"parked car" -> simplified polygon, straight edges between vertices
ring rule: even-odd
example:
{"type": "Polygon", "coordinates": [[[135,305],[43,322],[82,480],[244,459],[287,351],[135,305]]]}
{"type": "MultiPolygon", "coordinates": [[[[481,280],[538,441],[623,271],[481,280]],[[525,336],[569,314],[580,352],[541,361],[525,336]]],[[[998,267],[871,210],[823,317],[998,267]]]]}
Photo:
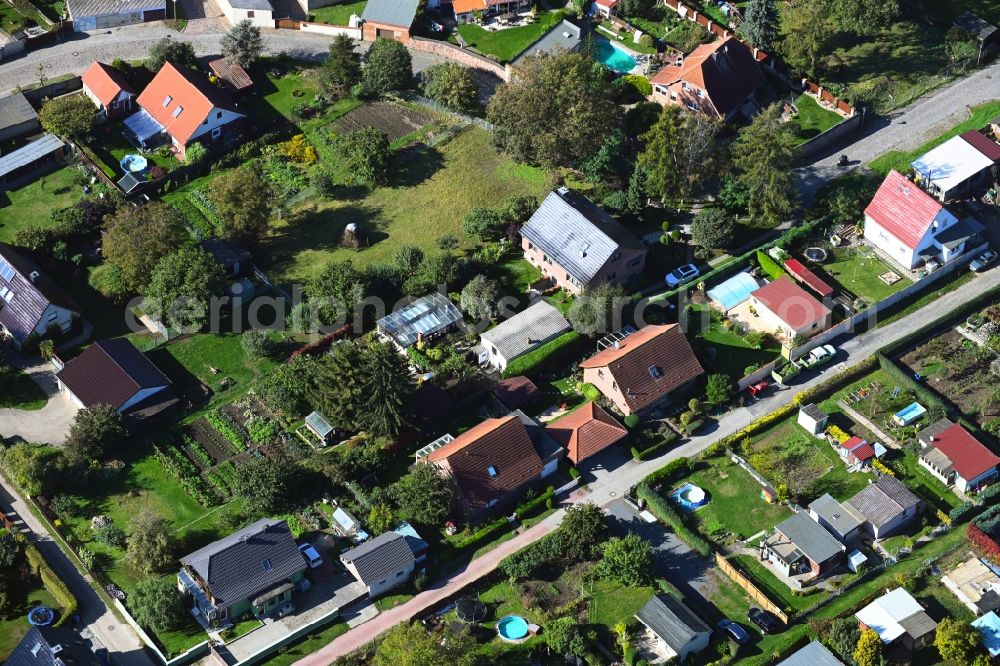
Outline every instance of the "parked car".
{"type": "Polygon", "coordinates": [[[741,645],[745,644],[749,642],[749,635],[743,627],[737,623],[726,618],[718,622],[717,626],[727,637],[731,638],[741,645]]]}
{"type": "Polygon", "coordinates": [[[988,250],[973,260],[970,264],[970,269],[974,272],[979,272],[984,270],[990,266],[996,261],[998,254],[994,251],[988,250]]]}
{"type": "Polygon", "coordinates": [[[301,552],[309,565],[310,568],[319,568],[323,563],[323,558],[315,548],[309,543],[304,543],[299,546],[300,553],[301,552]]]}
{"type": "Polygon", "coordinates": [[[831,345],[822,345],[810,351],[810,353],[799,361],[800,366],[804,368],[814,368],[832,360],[836,355],[836,349],[831,345]]]}
{"type": "Polygon", "coordinates": [[[781,623],[776,616],[769,612],[755,607],[751,607],[748,612],[748,620],[761,629],[764,634],[772,634],[778,632],[781,627],[781,623]]]}
{"type": "Polygon", "coordinates": [[[688,264],[677,268],[665,276],[665,281],[668,286],[672,288],[677,287],[699,276],[701,271],[693,264],[688,264]]]}

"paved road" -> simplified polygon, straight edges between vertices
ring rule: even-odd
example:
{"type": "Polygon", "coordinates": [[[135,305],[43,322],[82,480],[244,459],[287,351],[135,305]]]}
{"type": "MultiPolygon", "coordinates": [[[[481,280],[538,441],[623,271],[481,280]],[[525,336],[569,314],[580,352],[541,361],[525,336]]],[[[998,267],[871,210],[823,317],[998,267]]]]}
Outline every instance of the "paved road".
{"type": "Polygon", "coordinates": [[[114,663],[123,666],[153,666],[153,662],[147,655],[141,642],[131,628],[121,622],[108,608],[90,585],[90,578],[84,579],[43,525],[30,511],[25,503],[6,479],[0,476],[0,508],[38,548],[58,576],[69,588],[79,601],[81,636],[91,639],[96,647],[104,646],[114,654],[114,663]]]}
{"type": "MultiPolygon", "coordinates": [[[[615,447],[580,466],[590,494],[574,494],[570,501],[590,501],[609,510],[617,524],[624,520],[632,521],[620,503],[621,495],[649,474],[675,458],[697,456],[712,443],[735,432],[760,417],[790,403],[796,393],[825,381],[829,377],[861,362],[880,349],[920,329],[931,321],[948,314],[978,294],[1000,284],[1000,269],[993,269],[937,299],[920,310],[901,319],[884,328],[876,329],[851,339],[839,347],[840,363],[815,372],[808,380],[771,394],[766,398],[728,413],[719,419],[709,431],[691,438],[660,457],[641,462],[631,460],[615,447]]],[[[493,569],[502,557],[536,541],[557,526],[565,511],[559,510],[541,523],[546,529],[532,528],[471,563],[464,572],[429,591],[419,594],[406,604],[381,615],[376,620],[339,637],[319,651],[297,662],[294,666],[323,666],[369,642],[398,622],[407,621],[418,613],[434,606],[452,590],[481,577],[493,569]]],[[[686,559],[691,558],[676,542],[660,540],[660,548],[686,559]]],[[[698,587],[705,579],[704,571],[685,570],[685,575],[691,575],[698,587]]],[[[694,567],[693,562],[677,561],[676,567],[694,567]]]]}

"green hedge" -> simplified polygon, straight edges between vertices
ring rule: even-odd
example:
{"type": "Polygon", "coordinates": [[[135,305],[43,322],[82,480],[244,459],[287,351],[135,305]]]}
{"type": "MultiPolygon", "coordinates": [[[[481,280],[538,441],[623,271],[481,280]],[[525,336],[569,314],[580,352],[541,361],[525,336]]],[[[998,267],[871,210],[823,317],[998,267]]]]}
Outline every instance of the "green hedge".
{"type": "Polygon", "coordinates": [[[555,355],[559,352],[576,343],[581,339],[581,335],[575,331],[569,331],[534,350],[513,360],[502,373],[504,378],[526,374],[555,355]]]}
{"type": "Polygon", "coordinates": [[[68,619],[77,612],[78,602],[76,598],[61,579],[55,573],[34,544],[28,544],[25,548],[25,554],[32,571],[39,576],[43,585],[62,608],[61,614],[53,626],[61,626],[68,619]]]}
{"type": "Polygon", "coordinates": [[[905,388],[914,392],[917,400],[926,406],[935,405],[942,408],[951,417],[956,410],[932,390],[919,383],[908,373],[883,354],[879,353],[878,358],[880,368],[905,388]]]}
{"type": "Polygon", "coordinates": [[[682,517],[673,507],[668,500],[642,482],[636,489],[637,496],[645,501],[647,509],[662,522],[670,526],[676,534],[694,550],[707,559],[713,552],[712,545],[685,524],[682,517]]]}
{"type": "Polygon", "coordinates": [[[756,259],[762,270],[771,280],[776,280],[788,274],[766,251],[760,250],[756,250],[756,259]]]}
{"type": "MultiPolygon", "coordinates": [[[[958,308],[930,322],[926,325],[881,349],[881,353],[889,357],[895,356],[900,351],[927,337],[936,329],[948,327],[951,323],[962,320],[986,306],[993,303],[1000,298],[1000,286],[993,288],[978,295],[958,308]]],[[[889,310],[890,312],[900,306],[905,304],[908,299],[906,299],[889,310]]],[[[915,295],[919,297],[925,294],[921,292],[915,295]]]]}
{"type": "Polygon", "coordinates": [[[631,450],[634,459],[640,461],[654,457],[667,449],[672,444],[674,439],[662,441],[641,451],[637,450],[634,446],[631,450]]]}
{"type": "Polygon", "coordinates": [[[672,460],[663,467],[649,474],[642,482],[652,487],[660,483],[667,482],[676,477],[681,477],[687,475],[692,469],[690,458],[683,457],[672,460]]]}
{"type": "Polygon", "coordinates": [[[537,509],[543,506],[547,499],[554,497],[555,493],[555,487],[549,486],[545,492],[534,498],[525,502],[515,509],[514,513],[519,520],[529,517],[537,509]]]}
{"type": "Polygon", "coordinates": [[[455,550],[463,550],[495,536],[510,529],[510,524],[506,517],[502,517],[480,528],[472,534],[453,544],[455,550]]]}

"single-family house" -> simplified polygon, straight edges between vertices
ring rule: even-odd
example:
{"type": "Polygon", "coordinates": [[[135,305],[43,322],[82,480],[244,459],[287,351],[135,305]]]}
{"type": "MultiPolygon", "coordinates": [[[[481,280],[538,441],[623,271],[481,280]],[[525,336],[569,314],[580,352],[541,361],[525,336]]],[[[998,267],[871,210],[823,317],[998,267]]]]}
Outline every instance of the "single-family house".
{"type": "Polygon", "coordinates": [[[843,662],[838,659],[821,643],[817,640],[813,640],[805,646],[796,651],[775,666],[844,666],[843,662]]]}
{"type": "Polygon", "coordinates": [[[0,242],[0,338],[8,338],[18,350],[49,335],[69,332],[80,315],[80,308],[70,297],[42,272],[39,266],[7,244],[0,242]]]}
{"type": "Polygon", "coordinates": [[[500,381],[493,388],[491,392],[499,408],[507,412],[518,410],[530,404],[542,394],[537,386],[527,376],[517,376],[500,381]]]}
{"type": "Polygon", "coordinates": [[[564,52],[574,52],[578,50],[582,42],[582,29],[574,23],[565,19],[550,28],[550,29],[518,55],[510,64],[515,65],[524,58],[541,54],[548,54],[553,55],[564,52]]]}
{"type": "Polygon", "coordinates": [[[821,437],[826,429],[828,421],[828,415],[823,410],[813,403],[800,407],[797,417],[797,424],[816,437],[821,437]]]}
{"type": "Polygon", "coordinates": [[[587,458],[593,456],[626,437],[629,432],[616,419],[596,403],[590,401],[566,415],[548,424],[547,429],[552,438],[566,450],[566,457],[576,465],[587,458]]]}
{"type": "Polygon", "coordinates": [[[67,0],[65,7],[71,21],[74,31],[79,32],[108,29],[133,24],[167,19],[167,0],[128,0],[124,3],[120,0],[67,0]]]}
{"type": "Polygon", "coordinates": [[[544,344],[570,330],[571,325],[558,309],[542,298],[523,311],[507,319],[496,326],[482,333],[480,337],[483,350],[487,356],[487,363],[502,374],[512,361],[539,348],[544,344]]]}
{"type": "Polygon", "coordinates": [[[918,436],[921,446],[919,463],[947,486],[953,486],[961,493],[973,492],[983,485],[994,482],[998,476],[999,457],[977,439],[960,424],[956,424],[945,418],[938,421],[920,431],[918,436]]]}
{"type": "Polygon", "coordinates": [[[851,436],[837,447],[838,455],[845,460],[848,465],[857,465],[861,467],[866,467],[870,465],[872,460],[876,458],[876,452],[874,447],[865,440],[856,436],[851,436]]]}
{"type": "Polygon", "coordinates": [[[84,73],[81,78],[84,93],[97,108],[97,118],[99,122],[121,118],[125,115],[132,112],[135,93],[121,73],[108,65],[95,61],[84,73]]]}
{"type": "Polygon", "coordinates": [[[938,624],[926,612],[917,600],[903,588],[896,588],[880,597],[855,614],[863,630],[870,629],[876,632],[885,645],[899,644],[910,649],[924,645],[932,641],[938,624]]]}
{"type": "Polygon", "coordinates": [[[379,334],[402,350],[418,342],[428,342],[455,330],[462,324],[463,319],[461,311],[447,296],[438,292],[434,292],[426,296],[417,299],[377,321],[376,327],[379,334]]]}
{"type": "Polygon", "coordinates": [[[415,20],[420,0],[368,0],[361,16],[364,41],[373,41],[379,38],[392,39],[406,43],[410,38],[410,31],[415,20]]]}
{"type": "Polygon", "coordinates": [[[703,375],[704,371],[679,324],[647,326],[622,338],[581,363],[580,367],[584,370],[584,381],[597,387],[623,414],[627,415],[667,404],[677,396],[686,394],[703,375]]]}
{"type": "Polygon", "coordinates": [[[182,569],[178,572],[178,587],[193,598],[193,611],[198,613],[212,626],[234,623],[247,614],[261,618],[290,603],[297,585],[305,576],[307,565],[285,520],[265,518],[208,545],[181,558],[182,569]]]}
{"type": "Polygon", "coordinates": [[[103,663],[107,663],[107,650],[103,654],[104,661],[95,654],[88,641],[83,640],[69,628],[44,627],[32,626],[4,660],[4,666],[98,666],[103,663]]]}
{"type": "Polygon", "coordinates": [[[619,0],[594,0],[592,7],[594,12],[607,19],[609,19],[616,16],[616,10],[619,0]]]}
{"type": "Polygon", "coordinates": [[[486,0],[453,0],[452,7],[456,22],[458,24],[474,22],[478,16],[486,16],[487,8],[487,4],[486,0]]]}
{"type": "Polygon", "coordinates": [[[89,408],[99,404],[109,405],[125,417],[126,425],[134,429],[144,421],[178,406],[178,399],[171,387],[172,383],[153,363],[126,338],[116,338],[96,342],[66,364],[56,375],[58,387],[66,391],[73,404],[80,408],[89,408]]]}
{"type": "Polygon", "coordinates": [[[647,249],[633,234],[587,198],[563,187],[549,194],[521,230],[523,252],[526,260],[541,270],[542,274],[570,293],[577,294],[608,282],[625,282],[639,275],[644,269],[647,249]]]}
{"type": "Polygon", "coordinates": [[[712,629],[688,607],[670,593],[656,594],[635,614],[635,618],[642,624],[649,637],[659,643],[658,654],[662,654],[667,660],[674,659],[683,663],[689,655],[702,651],[709,645],[712,629]]]}
{"type": "Polygon", "coordinates": [[[756,104],[753,100],[753,94],[764,82],[764,77],[750,49],[734,36],[698,46],[679,65],[667,65],[650,79],[653,87],[653,100],[662,105],[679,105],[693,111],[728,119],[743,111],[744,115],[751,116],[756,112],[756,104]]]}
{"type": "Polygon", "coordinates": [[[892,476],[883,475],[848,500],[844,504],[863,517],[865,521],[862,529],[875,539],[883,538],[891,535],[919,515],[924,503],[901,482],[892,476]]]}
{"type": "Polygon", "coordinates": [[[274,7],[269,0],[218,0],[218,5],[229,24],[233,25],[245,20],[250,21],[254,26],[262,28],[275,28],[274,7]]]}
{"type": "Polygon", "coordinates": [[[393,531],[389,531],[371,539],[341,554],[340,561],[344,566],[366,589],[370,598],[375,598],[407,582],[415,569],[415,556],[404,535],[393,531]]]}
{"type": "Polygon", "coordinates": [[[944,142],[915,160],[911,165],[917,175],[917,182],[941,202],[980,194],[993,184],[992,168],[1000,159],[1000,145],[976,130],[969,130],[944,142]]]}
{"type": "Polygon", "coordinates": [[[824,575],[844,561],[845,546],[834,538],[826,529],[804,512],[799,512],[777,525],[772,534],[765,538],[761,545],[763,559],[767,560],[787,577],[807,574],[810,579],[824,575]]]}
{"type": "Polygon", "coordinates": [[[937,200],[894,169],[888,174],[865,210],[864,235],[866,240],[904,268],[910,270],[929,262],[943,265],[977,246],[983,231],[982,225],[972,218],[960,221],[937,200]]]}
{"type": "Polygon", "coordinates": [[[750,300],[751,304],[766,327],[790,341],[797,336],[811,337],[831,327],[832,311],[787,276],[783,276],[752,292],[750,300]]]}
{"type": "Polygon", "coordinates": [[[846,544],[852,541],[857,537],[864,522],[864,518],[850,507],[839,502],[828,494],[824,494],[809,504],[808,508],[810,517],[823,527],[839,541],[846,544]]]}
{"type": "Polygon", "coordinates": [[[457,437],[446,435],[416,453],[417,463],[433,464],[439,471],[452,479],[456,487],[459,504],[464,512],[470,516],[477,516],[498,504],[514,499],[534,481],[555,471],[562,450],[541,427],[523,413],[516,411],[504,417],[487,419],[457,437]]]}
{"type": "Polygon", "coordinates": [[[22,93],[16,92],[7,96],[0,98],[0,143],[3,143],[29,136],[36,133],[41,129],[37,113],[22,93]]]}
{"type": "Polygon", "coordinates": [[[1000,577],[978,557],[973,556],[958,565],[941,578],[941,582],[968,608],[977,616],[994,611],[1000,607],[1000,577]]]}
{"type": "Polygon", "coordinates": [[[21,146],[14,151],[0,157],[0,191],[11,189],[31,180],[36,179],[41,173],[51,171],[63,164],[69,151],[67,145],[55,135],[47,133],[21,146]]]}
{"type": "Polygon", "coordinates": [[[253,88],[253,82],[249,74],[235,59],[228,57],[222,57],[217,59],[210,61],[208,65],[214,76],[220,80],[232,93],[241,93],[249,90],[253,88]]]}
{"type": "Polygon", "coordinates": [[[1000,656],[1000,620],[995,611],[990,611],[970,623],[980,633],[980,641],[983,646],[989,653],[990,657],[995,658],[1000,656]]]}
{"type": "Polygon", "coordinates": [[[236,132],[240,121],[246,116],[239,112],[228,93],[220,87],[211,84],[203,74],[178,67],[167,61],[136,100],[141,110],[125,119],[126,135],[136,146],[146,149],[155,147],[164,141],[168,142],[179,157],[183,160],[187,146],[196,141],[208,144],[225,139],[236,132]]]}

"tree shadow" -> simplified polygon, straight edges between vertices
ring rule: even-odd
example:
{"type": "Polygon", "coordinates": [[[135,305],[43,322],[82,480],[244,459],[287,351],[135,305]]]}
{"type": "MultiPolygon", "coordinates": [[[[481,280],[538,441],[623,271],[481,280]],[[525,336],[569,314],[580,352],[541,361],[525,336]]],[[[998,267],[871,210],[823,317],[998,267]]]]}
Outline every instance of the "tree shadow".
{"type": "Polygon", "coordinates": [[[444,156],[437,148],[429,147],[422,143],[417,143],[398,154],[399,158],[395,165],[395,169],[390,178],[391,185],[395,187],[412,188],[431,178],[434,174],[444,166],[444,156]]]}

